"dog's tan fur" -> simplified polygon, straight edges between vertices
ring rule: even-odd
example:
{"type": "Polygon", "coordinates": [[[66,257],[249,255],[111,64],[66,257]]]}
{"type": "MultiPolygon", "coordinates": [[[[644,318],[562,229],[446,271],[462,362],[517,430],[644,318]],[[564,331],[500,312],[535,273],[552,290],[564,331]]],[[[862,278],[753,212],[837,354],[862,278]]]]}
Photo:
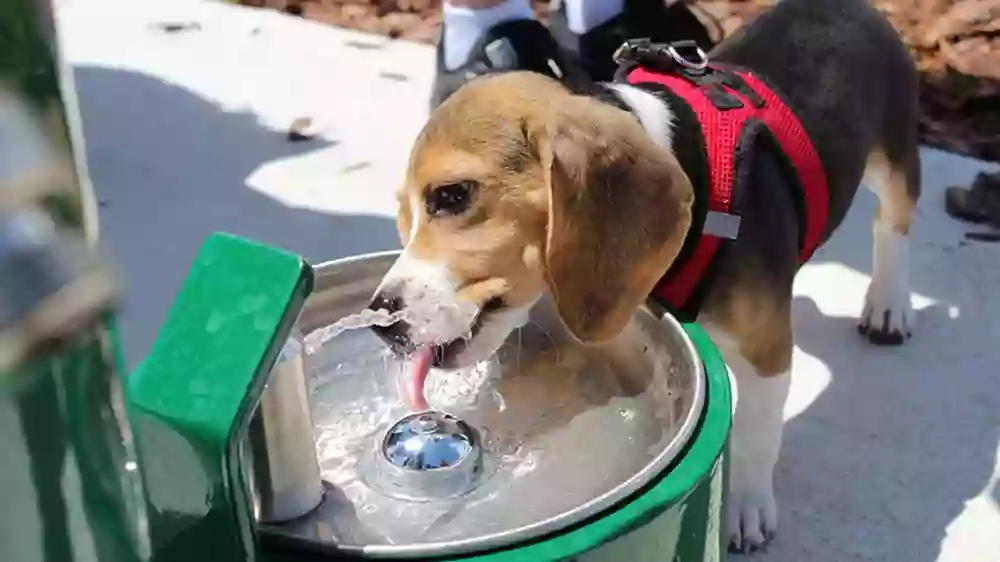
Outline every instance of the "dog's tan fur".
{"type": "Polygon", "coordinates": [[[436,111],[414,146],[407,179],[400,194],[399,230],[402,238],[417,256],[443,261],[475,303],[501,292],[511,306],[520,306],[547,284],[568,329],[583,342],[604,342],[618,335],[680,249],[691,219],[692,187],[673,155],[656,147],[636,121],[623,112],[584,97],[573,96],[556,82],[532,73],[511,73],[477,81],[458,92],[436,111]],[[428,220],[419,205],[427,189],[458,180],[476,180],[480,187],[474,207],[461,217],[428,220]],[[631,196],[620,198],[627,205],[606,205],[607,199],[626,192],[631,196]],[[421,224],[410,241],[413,217],[421,224]]]}
{"type": "Polygon", "coordinates": [[[703,311],[712,319],[712,323],[734,339],[742,356],[754,366],[757,374],[761,376],[771,376],[787,373],[790,368],[793,348],[790,299],[778,288],[765,285],[748,276],[732,286],[724,292],[713,292],[706,301],[703,311]]]}
{"type": "Polygon", "coordinates": [[[893,230],[904,235],[908,235],[916,207],[916,203],[912,194],[912,185],[915,181],[912,176],[919,165],[915,154],[903,162],[896,164],[892,163],[881,149],[876,149],[869,157],[866,167],[866,176],[878,181],[880,185],[878,206],[875,219],[888,221],[892,226],[893,230]]]}

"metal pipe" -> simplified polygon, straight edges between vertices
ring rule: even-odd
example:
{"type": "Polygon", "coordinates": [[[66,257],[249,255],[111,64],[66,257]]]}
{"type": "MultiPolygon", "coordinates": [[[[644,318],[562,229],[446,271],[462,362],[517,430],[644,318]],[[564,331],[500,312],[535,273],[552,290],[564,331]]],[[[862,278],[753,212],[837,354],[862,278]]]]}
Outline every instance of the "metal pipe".
{"type": "Polygon", "coordinates": [[[287,521],[301,516],[315,509],[323,499],[323,492],[317,458],[302,355],[302,345],[294,335],[287,340],[273,368],[257,409],[251,421],[248,437],[252,459],[250,479],[254,494],[255,514],[258,521],[268,523],[287,521]]]}

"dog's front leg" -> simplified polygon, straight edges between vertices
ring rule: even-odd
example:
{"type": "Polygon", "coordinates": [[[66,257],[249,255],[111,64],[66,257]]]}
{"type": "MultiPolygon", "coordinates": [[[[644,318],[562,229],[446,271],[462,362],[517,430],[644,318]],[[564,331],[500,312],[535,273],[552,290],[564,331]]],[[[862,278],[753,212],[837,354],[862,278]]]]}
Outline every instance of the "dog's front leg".
{"type": "Polygon", "coordinates": [[[784,405],[790,388],[791,344],[790,328],[786,341],[771,341],[769,346],[754,345],[736,341],[710,326],[709,331],[724,357],[735,378],[737,402],[730,444],[730,483],[727,514],[730,550],[748,553],[764,548],[777,532],[778,516],[773,487],[773,472],[778,459],[782,438],[784,405]]]}
{"type": "Polygon", "coordinates": [[[778,459],[782,436],[784,404],[790,387],[790,372],[786,371],[769,376],[763,376],[745,360],[731,362],[737,385],[738,399],[731,440],[730,490],[728,516],[730,543],[732,549],[747,553],[764,547],[777,531],[777,511],[773,488],[773,471],[778,459]]]}

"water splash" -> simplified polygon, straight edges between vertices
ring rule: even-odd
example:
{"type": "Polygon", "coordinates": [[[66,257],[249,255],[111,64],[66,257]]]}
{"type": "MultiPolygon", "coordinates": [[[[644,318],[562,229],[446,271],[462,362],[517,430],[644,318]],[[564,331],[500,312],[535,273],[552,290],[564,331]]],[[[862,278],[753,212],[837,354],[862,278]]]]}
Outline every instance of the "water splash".
{"type": "Polygon", "coordinates": [[[433,406],[439,409],[463,411],[469,409],[475,409],[483,405],[479,403],[485,396],[496,403],[497,399],[491,395],[496,391],[494,385],[501,376],[499,365],[494,358],[463,368],[445,371],[434,369],[429,377],[425,391],[428,402],[433,406]]]}
{"type": "Polygon", "coordinates": [[[326,343],[344,331],[379,326],[386,327],[402,320],[407,320],[408,310],[403,310],[393,313],[383,309],[365,309],[360,312],[346,316],[332,324],[315,330],[304,337],[304,345],[306,353],[310,355],[314,354],[326,343]]]}
{"type": "MultiPolygon", "coordinates": [[[[482,533],[504,531],[514,513],[537,513],[539,517],[564,512],[605,492],[627,476],[631,476],[662,451],[684,411],[682,365],[672,361],[664,346],[654,346],[656,361],[650,361],[650,388],[636,396],[615,397],[599,406],[592,404],[563,423],[551,421],[567,408],[574,407],[573,384],[563,393],[554,393],[543,411],[520,409],[516,394],[507,395],[508,409],[495,379],[508,364],[497,357],[460,370],[431,370],[427,398],[433,408],[451,411],[481,432],[486,473],[481,486],[459,499],[435,502],[399,502],[379,489],[373,466],[379,441],[388,427],[408,411],[398,398],[394,387],[407,379],[406,359],[394,354],[377,338],[354,328],[367,327],[372,321],[386,325],[399,320],[411,322],[409,315],[375,311],[360,313],[310,334],[306,342],[322,348],[306,359],[310,384],[310,401],[316,426],[317,451],[324,480],[331,482],[355,508],[356,519],[368,527],[386,531],[384,544],[416,543],[463,539],[472,527],[482,533]],[[600,445],[600,455],[580,444],[593,441],[600,445]],[[587,474],[603,475],[588,480],[587,474]]],[[[521,362],[520,347],[510,348],[505,360],[521,362]]],[[[527,347],[527,360],[532,362],[539,346],[527,347]]],[[[524,332],[528,337],[552,337],[543,332],[524,332]]],[[[583,365],[581,375],[601,370],[583,365]]],[[[577,369],[558,361],[553,368],[577,369]]]]}
{"type": "Polygon", "coordinates": [[[305,352],[310,355],[314,354],[328,342],[345,331],[379,326],[386,327],[401,321],[409,324],[410,337],[416,342],[430,344],[442,344],[455,339],[455,331],[461,331],[460,337],[469,338],[471,328],[479,312],[479,307],[467,302],[451,303],[439,302],[435,299],[427,299],[424,303],[408,305],[405,309],[391,313],[384,309],[364,309],[359,312],[345,316],[333,324],[317,329],[305,336],[304,341],[305,352]]]}

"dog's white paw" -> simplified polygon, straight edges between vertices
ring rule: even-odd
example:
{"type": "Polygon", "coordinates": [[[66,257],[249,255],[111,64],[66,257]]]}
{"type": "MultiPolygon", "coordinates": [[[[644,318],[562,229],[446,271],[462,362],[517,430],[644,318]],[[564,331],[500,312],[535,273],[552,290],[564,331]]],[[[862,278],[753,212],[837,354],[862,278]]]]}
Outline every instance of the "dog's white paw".
{"type": "Polygon", "coordinates": [[[879,287],[874,279],[869,287],[865,302],[865,306],[858,326],[859,332],[875,345],[901,345],[912,336],[914,317],[909,292],[905,287],[901,287],[896,284],[889,287],[879,287]]]}
{"type": "Polygon", "coordinates": [[[875,239],[874,258],[874,274],[866,295],[865,304],[858,327],[859,332],[872,343],[878,345],[901,345],[912,336],[914,321],[908,278],[908,237],[877,223],[874,234],[875,239]]]}
{"type": "Polygon", "coordinates": [[[777,509],[773,491],[770,486],[763,486],[757,489],[739,490],[730,490],[727,509],[730,551],[748,554],[765,549],[767,545],[774,537],[777,531],[777,509]]]}

